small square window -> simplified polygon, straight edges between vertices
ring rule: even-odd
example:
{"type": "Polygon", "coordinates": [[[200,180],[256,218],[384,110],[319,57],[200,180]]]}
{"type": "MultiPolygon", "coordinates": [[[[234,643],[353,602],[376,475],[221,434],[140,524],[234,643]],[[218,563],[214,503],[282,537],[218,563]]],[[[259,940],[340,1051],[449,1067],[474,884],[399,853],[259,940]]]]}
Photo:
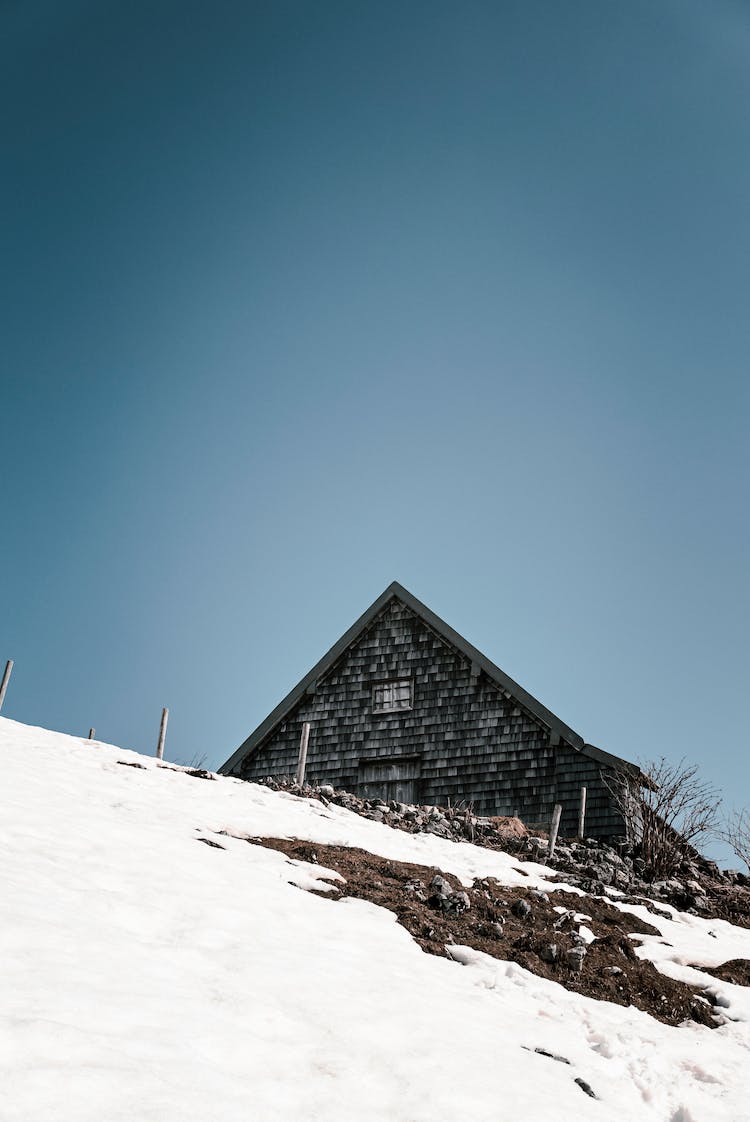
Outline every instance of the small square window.
{"type": "Polygon", "coordinates": [[[376,684],[373,688],[373,712],[394,712],[411,709],[413,705],[412,679],[400,679],[376,684]]]}

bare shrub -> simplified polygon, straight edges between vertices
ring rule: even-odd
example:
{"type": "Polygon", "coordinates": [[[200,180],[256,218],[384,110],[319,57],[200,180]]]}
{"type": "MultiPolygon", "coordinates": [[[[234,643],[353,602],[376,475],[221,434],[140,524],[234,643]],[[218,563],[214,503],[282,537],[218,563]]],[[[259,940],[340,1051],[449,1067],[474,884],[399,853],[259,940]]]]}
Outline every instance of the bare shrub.
{"type": "Polygon", "coordinates": [[[189,761],[184,758],[179,758],[174,761],[178,766],[190,768],[196,770],[203,769],[207,756],[205,752],[200,755],[196,752],[189,761]]]}
{"type": "Polygon", "coordinates": [[[674,763],[661,756],[660,759],[643,762],[640,769],[619,769],[613,774],[602,776],[625,822],[629,839],[636,845],[650,875],[653,879],[674,874],[685,859],[693,855],[697,841],[716,834],[721,796],[713,786],[699,777],[697,765],[688,764],[684,759],[674,763]]]}
{"type": "Polygon", "coordinates": [[[745,865],[750,872],[750,809],[746,808],[732,811],[719,833],[720,838],[730,846],[734,853],[745,865]]]}

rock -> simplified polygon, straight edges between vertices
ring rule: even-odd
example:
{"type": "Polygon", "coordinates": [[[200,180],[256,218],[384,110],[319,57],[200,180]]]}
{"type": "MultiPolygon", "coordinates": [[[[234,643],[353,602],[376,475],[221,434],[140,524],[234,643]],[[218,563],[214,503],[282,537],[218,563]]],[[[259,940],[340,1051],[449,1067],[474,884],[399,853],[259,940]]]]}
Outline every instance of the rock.
{"type": "Polygon", "coordinates": [[[529,894],[532,898],[549,904],[550,900],[547,893],[538,889],[531,889],[529,894]]]}
{"type": "Polygon", "coordinates": [[[435,875],[430,883],[430,888],[435,895],[439,895],[446,898],[452,894],[452,890],[448,882],[441,875],[435,875]]]}
{"type": "Polygon", "coordinates": [[[560,930],[576,921],[574,921],[575,912],[571,910],[568,910],[563,912],[553,924],[553,929],[560,930]]]}
{"type": "Polygon", "coordinates": [[[597,1097],[593,1091],[591,1087],[586,1081],[579,1077],[575,1079],[575,1083],[590,1097],[596,1099],[597,1097]]]}
{"type": "Polygon", "coordinates": [[[534,1052],[538,1054],[562,1063],[570,1065],[570,1061],[566,1058],[558,1054],[549,1051],[541,1047],[534,1048],[534,1052]]]}
{"type": "Polygon", "coordinates": [[[585,892],[594,896],[605,896],[606,894],[604,885],[601,881],[594,879],[577,879],[578,886],[585,892]]]}
{"type": "Polygon", "coordinates": [[[329,799],[333,797],[335,792],[333,787],[329,785],[324,785],[318,788],[320,794],[329,799]]]}
{"type": "Polygon", "coordinates": [[[539,953],[539,957],[544,961],[548,963],[553,963],[557,961],[559,953],[558,946],[554,943],[552,943],[543,945],[539,953]]]}
{"type": "Polygon", "coordinates": [[[604,968],[603,973],[607,975],[612,975],[614,976],[623,974],[622,968],[618,966],[610,966],[604,968]]]}
{"type": "Polygon", "coordinates": [[[459,914],[469,909],[471,904],[468,894],[464,891],[454,892],[448,882],[441,875],[435,875],[430,884],[430,889],[432,894],[429,898],[429,904],[444,911],[459,914]]]}
{"type": "Polygon", "coordinates": [[[430,820],[426,825],[425,830],[429,833],[442,838],[449,838],[451,835],[451,828],[443,821],[430,820]]]}
{"type": "Polygon", "coordinates": [[[566,958],[568,966],[573,972],[580,973],[582,969],[583,961],[587,953],[585,945],[575,945],[567,951],[566,958]]]}
{"type": "Polygon", "coordinates": [[[519,918],[524,919],[529,916],[532,910],[531,906],[526,899],[519,899],[512,905],[511,909],[512,913],[519,918]]]}
{"type": "Polygon", "coordinates": [[[603,864],[598,863],[588,865],[583,869],[584,874],[591,880],[604,885],[610,884],[613,878],[614,870],[603,864]]]}

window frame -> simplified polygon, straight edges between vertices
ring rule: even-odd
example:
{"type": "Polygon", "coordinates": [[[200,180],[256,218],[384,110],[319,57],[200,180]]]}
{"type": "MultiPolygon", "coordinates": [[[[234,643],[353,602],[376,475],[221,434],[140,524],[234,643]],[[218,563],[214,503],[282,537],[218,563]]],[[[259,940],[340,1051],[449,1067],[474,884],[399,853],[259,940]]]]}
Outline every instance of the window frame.
{"type": "Polygon", "coordinates": [[[414,708],[414,677],[397,677],[399,678],[385,679],[372,684],[372,714],[387,714],[408,712],[414,708]],[[377,699],[378,691],[389,687],[393,688],[397,686],[408,686],[408,704],[378,704],[377,699]]]}

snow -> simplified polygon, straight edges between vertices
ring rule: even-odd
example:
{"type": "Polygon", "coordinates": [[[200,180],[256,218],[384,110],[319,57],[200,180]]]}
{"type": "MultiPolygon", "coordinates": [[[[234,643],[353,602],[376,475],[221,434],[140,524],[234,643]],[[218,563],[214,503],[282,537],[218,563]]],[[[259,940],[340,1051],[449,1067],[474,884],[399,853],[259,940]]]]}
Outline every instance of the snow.
{"type": "Polygon", "coordinates": [[[696,967],[750,955],[750,932],[676,913],[666,920],[627,904],[662,933],[638,938],[639,951],[665,972],[718,992],[728,1023],[713,1031],[694,1024],[670,1029],[641,1012],[581,997],[510,964],[462,947],[451,947],[452,961],[424,954],[389,912],[358,899],[334,902],[300,889],[329,887],[337,874],[246,842],[244,837],[265,835],[360,847],[386,857],[439,867],[466,882],[491,875],[509,885],[552,888],[549,870],[477,847],[401,833],[341,810],[233,780],[204,781],[122,749],[0,720],[4,796],[0,848],[4,884],[0,930],[0,1078],[3,1122],[135,1122],[352,1122],[421,1122],[455,1115],[490,1122],[519,1109],[540,1122],[570,1118],[648,1122],[750,1122],[743,1084],[750,1056],[750,1009],[746,990],[709,977],[696,967]],[[573,1080],[586,1080],[599,1098],[589,1098],[573,1080]],[[540,1048],[570,1063],[536,1053],[540,1048]]]}

